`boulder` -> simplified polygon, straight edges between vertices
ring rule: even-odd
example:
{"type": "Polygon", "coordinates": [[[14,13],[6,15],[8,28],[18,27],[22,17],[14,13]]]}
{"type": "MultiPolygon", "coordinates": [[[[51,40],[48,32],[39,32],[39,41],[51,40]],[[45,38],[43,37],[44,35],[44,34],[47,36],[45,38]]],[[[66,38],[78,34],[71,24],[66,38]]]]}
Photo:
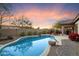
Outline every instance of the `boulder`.
{"type": "Polygon", "coordinates": [[[56,42],[54,41],[48,41],[49,45],[54,46],[56,46],[56,42]]]}

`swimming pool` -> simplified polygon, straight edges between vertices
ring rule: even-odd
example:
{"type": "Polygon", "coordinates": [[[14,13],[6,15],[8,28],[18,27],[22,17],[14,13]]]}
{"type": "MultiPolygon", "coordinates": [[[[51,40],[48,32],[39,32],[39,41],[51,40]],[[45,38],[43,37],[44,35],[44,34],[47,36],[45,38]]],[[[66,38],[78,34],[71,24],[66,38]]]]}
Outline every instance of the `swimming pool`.
{"type": "Polygon", "coordinates": [[[6,46],[0,50],[0,56],[40,56],[45,50],[48,46],[48,41],[52,39],[52,38],[55,39],[53,37],[47,36],[46,35],[44,36],[30,37],[24,37],[22,38],[18,41],[14,43],[10,44],[6,46]]]}

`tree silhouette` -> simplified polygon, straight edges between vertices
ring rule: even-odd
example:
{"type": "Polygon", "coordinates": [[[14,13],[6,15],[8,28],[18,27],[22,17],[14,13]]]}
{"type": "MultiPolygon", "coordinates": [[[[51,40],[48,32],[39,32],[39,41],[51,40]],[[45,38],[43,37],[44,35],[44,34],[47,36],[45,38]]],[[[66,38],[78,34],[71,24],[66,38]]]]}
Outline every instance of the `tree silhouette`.
{"type": "Polygon", "coordinates": [[[32,27],[32,23],[33,22],[29,21],[29,19],[23,16],[22,16],[18,18],[14,17],[14,19],[11,24],[13,24],[15,26],[20,27],[18,28],[22,29],[23,33],[24,31],[23,32],[24,28],[31,28],[32,27]]]}
{"type": "Polygon", "coordinates": [[[2,23],[3,18],[11,15],[10,12],[11,8],[11,4],[0,3],[0,30],[2,25],[3,21],[2,23]]]}
{"type": "MultiPolygon", "coordinates": [[[[10,10],[11,6],[11,4],[4,3],[0,3],[0,37],[1,35],[1,29],[3,21],[3,17],[4,18],[11,15],[10,12],[11,8],[10,10]]],[[[5,21],[4,20],[4,22],[5,22],[5,21]]]]}

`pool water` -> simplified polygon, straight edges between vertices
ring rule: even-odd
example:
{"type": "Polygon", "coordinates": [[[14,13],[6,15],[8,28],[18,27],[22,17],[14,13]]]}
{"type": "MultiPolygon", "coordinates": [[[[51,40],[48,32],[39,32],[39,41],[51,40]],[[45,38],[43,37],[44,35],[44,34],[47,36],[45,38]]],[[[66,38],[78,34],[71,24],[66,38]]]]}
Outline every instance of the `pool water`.
{"type": "Polygon", "coordinates": [[[2,49],[1,48],[0,55],[1,56],[38,56],[42,54],[48,46],[48,41],[52,39],[52,38],[55,39],[53,37],[47,36],[40,36],[36,37],[26,37],[22,38],[18,41],[15,43],[11,44],[7,46],[2,49]]]}

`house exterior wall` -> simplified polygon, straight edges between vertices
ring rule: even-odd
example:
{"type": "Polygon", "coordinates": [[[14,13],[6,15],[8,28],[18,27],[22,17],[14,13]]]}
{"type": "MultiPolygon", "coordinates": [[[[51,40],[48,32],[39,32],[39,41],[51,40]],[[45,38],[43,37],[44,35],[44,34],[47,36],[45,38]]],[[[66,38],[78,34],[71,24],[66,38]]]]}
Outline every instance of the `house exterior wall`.
{"type": "Polygon", "coordinates": [[[77,25],[78,35],[79,33],[79,20],[75,23],[77,25]]]}
{"type": "Polygon", "coordinates": [[[74,24],[68,25],[70,24],[66,25],[62,25],[62,34],[68,34],[73,31],[74,31],[74,24]]]}

